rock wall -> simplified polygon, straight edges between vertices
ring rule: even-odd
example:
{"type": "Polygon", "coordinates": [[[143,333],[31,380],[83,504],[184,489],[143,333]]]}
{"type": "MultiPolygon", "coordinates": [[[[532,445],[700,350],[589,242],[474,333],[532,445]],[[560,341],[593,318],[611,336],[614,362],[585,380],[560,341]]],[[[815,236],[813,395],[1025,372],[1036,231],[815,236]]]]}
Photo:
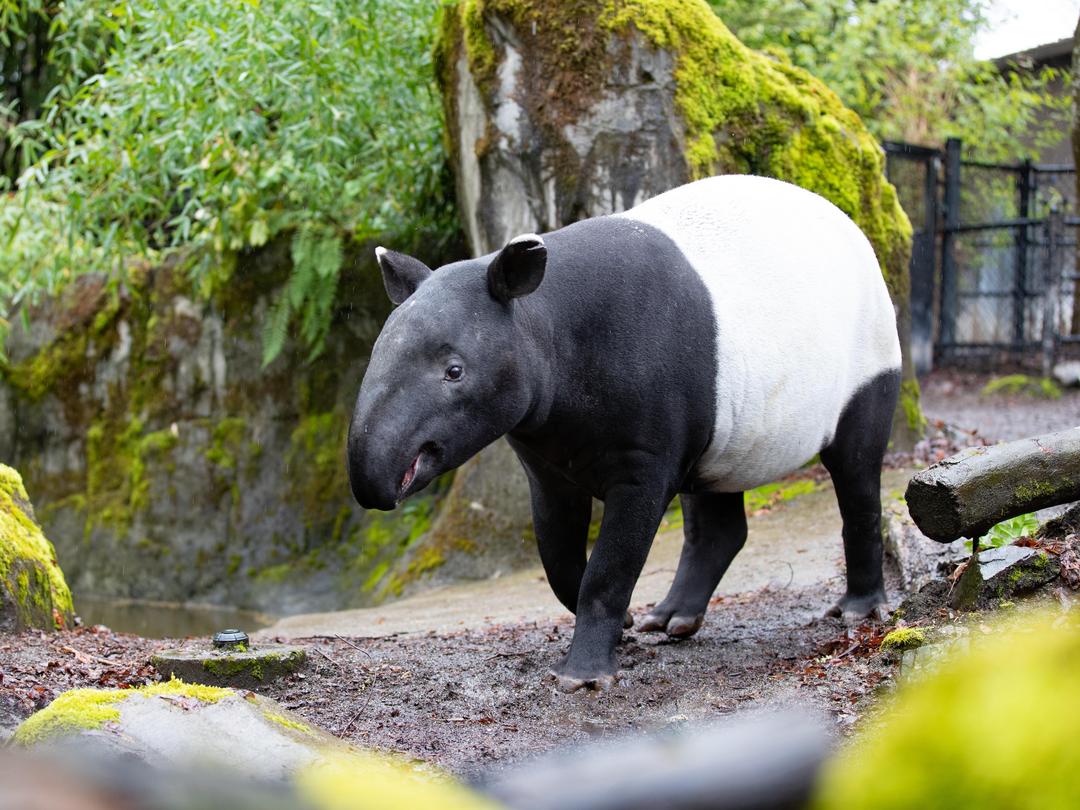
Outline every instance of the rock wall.
{"type": "Polygon", "coordinates": [[[99,276],[82,276],[62,296],[30,312],[29,331],[14,328],[0,377],[0,457],[19,466],[38,502],[38,516],[55,546],[75,594],[231,604],[281,613],[370,603],[398,591],[411,574],[396,567],[407,549],[429,526],[441,490],[437,486],[394,513],[366,513],[351,501],[344,464],[344,438],[355,395],[373,342],[390,307],[368,247],[349,258],[338,292],[339,307],[324,353],[312,363],[294,342],[266,369],[261,365],[262,333],[273,291],[283,283],[290,269],[287,247],[279,245],[238,257],[235,268],[221,268],[220,281],[209,295],[194,289],[182,264],[135,269],[124,284],[109,284],[99,276]]]}
{"type": "Polygon", "coordinates": [[[496,249],[517,233],[553,229],[583,218],[617,212],[689,180],[721,173],[751,173],[778,177],[822,194],[852,217],[873,243],[897,311],[905,357],[903,400],[895,421],[894,445],[910,446],[923,427],[917,385],[908,353],[910,225],[884,172],[884,153],[860,121],[826,86],[779,55],[751,51],[730,33],[703,0],[465,0],[444,9],[436,54],[463,223],[474,254],[496,249]]]}

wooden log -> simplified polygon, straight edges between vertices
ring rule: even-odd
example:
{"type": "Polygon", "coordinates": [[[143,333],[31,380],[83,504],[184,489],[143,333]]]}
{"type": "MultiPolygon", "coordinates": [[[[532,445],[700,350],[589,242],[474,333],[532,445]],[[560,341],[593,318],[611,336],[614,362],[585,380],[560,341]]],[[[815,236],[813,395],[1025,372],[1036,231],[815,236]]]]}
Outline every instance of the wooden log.
{"type": "Polygon", "coordinates": [[[978,538],[1000,521],[1042,508],[1080,500],[1080,427],[988,447],[969,448],[916,474],[909,483],[905,497],[912,519],[925,535],[939,542],[950,542],[962,537],[978,538]]]}

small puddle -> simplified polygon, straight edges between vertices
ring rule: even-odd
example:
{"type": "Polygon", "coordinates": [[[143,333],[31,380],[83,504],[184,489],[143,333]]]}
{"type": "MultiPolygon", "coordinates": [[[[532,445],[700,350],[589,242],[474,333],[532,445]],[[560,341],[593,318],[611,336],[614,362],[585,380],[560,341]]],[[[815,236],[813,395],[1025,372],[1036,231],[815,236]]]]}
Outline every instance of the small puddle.
{"type": "Polygon", "coordinates": [[[218,631],[228,628],[237,628],[249,633],[268,626],[276,620],[273,616],[253,611],[220,606],[122,599],[110,599],[75,596],[76,611],[86,627],[101,624],[117,632],[130,633],[149,638],[183,638],[189,636],[209,636],[218,631]]]}

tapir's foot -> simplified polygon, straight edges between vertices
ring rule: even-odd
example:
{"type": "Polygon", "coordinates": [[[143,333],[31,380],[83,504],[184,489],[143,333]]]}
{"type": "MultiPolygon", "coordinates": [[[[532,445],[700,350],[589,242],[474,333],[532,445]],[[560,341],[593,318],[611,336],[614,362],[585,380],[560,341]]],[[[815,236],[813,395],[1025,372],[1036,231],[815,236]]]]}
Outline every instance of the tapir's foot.
{"type": "Polygon", "coordinates": [[[613,686],[616,679],[616,667],[614,662],[607,665],[599,664],[572,665],[567,657],[558,665],[549,671],[548,678],[553,679],[558,690],[565,693],[572,693],[582,689],[594,691],[603,691],[613,686]]]}
{"type": "Polygon", "coordinates": [[[623,625],[623,629],[629,629],[633,628],[634,624],[634,620],[632,615],[628,609],[625,614],[623,625]]]}
{"type": "Polygon", "coordinates": [[[878,621],[885,621],[890,613],[886,597],[883,589],[870,594],[858,596],[847,594],[826,612],[826,616],[840,618],[845,625],[851,626],[856,625],[867,619],[872,619],[878,621]]]}
{"type": "Polygon", "coordinates": [[[553,670],[549,672],[549,678],[554,680],[557,691],[569,694],[582,689],[592,691],[603,691],[613,687],[615,680],[615,676],[611,674],[600,675],[589,677],[579,677],[563,674],[553,670]]]}
{"type": "Polygon", "coordinates": [[[662,603],[648,613],[638,629],[645,632],[665,632],[672,638],[687,638],[693,635],[700,629],[704,622],[704,613],[683,613],[674,608],[668,608],[662,603]]]}

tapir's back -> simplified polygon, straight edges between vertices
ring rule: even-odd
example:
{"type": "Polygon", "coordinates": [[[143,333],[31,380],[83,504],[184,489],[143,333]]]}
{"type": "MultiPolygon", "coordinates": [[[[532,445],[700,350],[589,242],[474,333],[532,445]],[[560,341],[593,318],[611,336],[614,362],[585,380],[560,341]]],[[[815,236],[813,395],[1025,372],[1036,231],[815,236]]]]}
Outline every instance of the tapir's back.
{"type": "Polygon", "coordinates": [[[841,211],[821,197],[787,183],[760,177],[734,175],[707,179],[672,190],[620,215],[655,227],[673,240],[699,275],[709,293],[716,324],[717,399],[714,435],[696,470],[700,476],[725,492],[742,490],[776,479],[808,460],[830,441],[841,413],[856,392],[882,374],[898,370],[901,360],[894,313],[873,249],[856,225],[841,211]]]}

